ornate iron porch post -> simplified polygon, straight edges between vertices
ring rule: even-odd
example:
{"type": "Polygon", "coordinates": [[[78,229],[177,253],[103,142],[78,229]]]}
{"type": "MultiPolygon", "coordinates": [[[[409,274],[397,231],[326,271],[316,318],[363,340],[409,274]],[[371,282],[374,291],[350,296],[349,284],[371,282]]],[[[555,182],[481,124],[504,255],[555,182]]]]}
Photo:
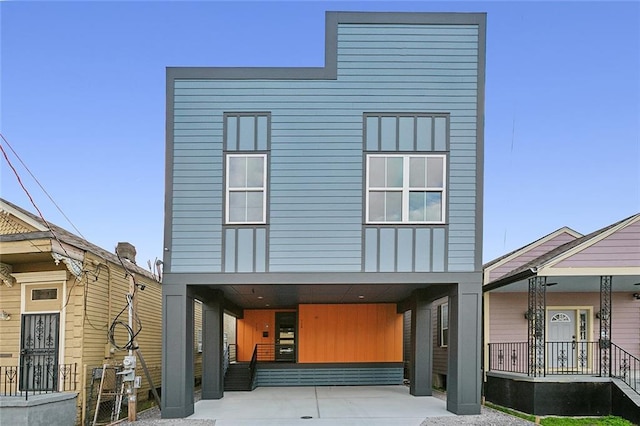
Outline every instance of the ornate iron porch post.
{"type": "Polygon", "coordinates": [[[611,303],[612,281],[612,276],[600,276],[600,309],[599,313],[600,321],[600,333],[599,337],[600,359],[600,376],[611,376],[611,326],[612,308],[611,303]]]}
{"type": "Polygon", "coordinates": [[[546,277],[540,277],[536,276],[529,279],[528,308],[528,327],[529,361],[529,370],[528,375],[533,377],[544,376],[546,371],[545,364],[545,312],[546,302],[545,298],[546,294],[546,277]]]}

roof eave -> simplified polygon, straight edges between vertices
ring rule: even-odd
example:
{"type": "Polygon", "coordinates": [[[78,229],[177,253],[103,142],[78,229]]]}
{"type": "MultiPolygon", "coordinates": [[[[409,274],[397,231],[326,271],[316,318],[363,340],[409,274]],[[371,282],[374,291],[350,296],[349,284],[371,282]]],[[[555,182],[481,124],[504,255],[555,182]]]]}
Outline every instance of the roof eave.
{"type": "Polygon", "coordinates": [[[483,292],[489,292],[509,285],[518,281],[532,277],[537,275],[537,270],[530,268],[522,271],[516,274],[508,276],[486,284],[483,288],[483,292]]]}

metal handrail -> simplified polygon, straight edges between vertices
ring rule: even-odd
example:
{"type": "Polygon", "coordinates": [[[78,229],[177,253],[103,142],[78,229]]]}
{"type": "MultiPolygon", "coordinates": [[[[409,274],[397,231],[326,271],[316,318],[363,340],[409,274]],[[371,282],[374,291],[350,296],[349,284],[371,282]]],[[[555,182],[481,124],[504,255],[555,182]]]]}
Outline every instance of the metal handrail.
{"type": "Polygon", "coordinates": [[[229,343],[228,345],[229,355],[229,362],[232,363],[237,362],[237,344],[233,343],[229,343]]]}
{"type": "MultiPolygon", "coordinates": [[[[595,341],[563,341],[561,342],[545,342],[544,375],[588,375],[597,376],[601,375],[601,355],[600,342],[595,341]]],[[[502,371],[528,375],[532,375],[530,359],[529,342],[507,342],[503,343],[489,343],[489,371],[502,371]]]]}
{"type": "Polygon", "coordinates": [[[639,359],[613,343],[611,343],[611,355],[610,359],[611,373],[611,377],[619,379],[623,381],[637,393],[640,394],[640,359],[639,359]]]}
{"type": "Polygon", "coordinates": [[[43,394],[70,391],[75,391],[77,384],[77,363],[69,364],[45,365],[32,365],[28,362],[24,367],[16,366],[0,366],[0,396],[24,397],[28,400],[28,395],[39,394],[43,394]]]}
{"type": "Polygon", "coordinates": [[[253,389],[254,378],[255,380],[256,367],[258,360],[258,344],[256,344],[252,355],[251,361],[249,365],[250,375],[250,383],[253,389]]]}
{"type": "Polygon", "coordinates": [[[225,344],[224,346],[223,353],[223,377],[226,376],[227,371],[230,363],[229,354],[229,344],[225,344]]]}
{"type": "MultiPolygon", "coordinates": [[[[640,394],[640,360],[636,357],[613,343],[600,341],[566,341],[562,342],[545,342],[544,375],[585,375],[617,378],[622,380],[636,392],[640,394]]],[[[489,371],[500,371],[527,375],[531,377],[529,342],[506,342],[504,343],[489,343],[489,371]]]]}
{"type": "Polygon", "coordinates": [[[260,343],[262,344],[257,344],[257,352],[258,362],[271,362],[280,360],[284,360],[280,358],[284,353],[291,355],[291,359],[286,359],[289,361],[295,360],[296,345],[290,344],[264,344],[260,343]]]}

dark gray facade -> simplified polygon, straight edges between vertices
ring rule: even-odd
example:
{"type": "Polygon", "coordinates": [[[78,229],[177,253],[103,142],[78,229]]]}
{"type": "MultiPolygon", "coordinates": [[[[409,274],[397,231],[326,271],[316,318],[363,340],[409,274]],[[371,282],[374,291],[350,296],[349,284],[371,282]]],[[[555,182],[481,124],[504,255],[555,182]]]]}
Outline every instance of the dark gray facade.
{"type": "Polygon", "coordinates": [[[327,13],[325,68],[167,68],[167,122],[163,363],[163,417],[185,417],[193,411],[192,382],[193,298],[205,303],[203,393],[203,398],[222,398],[221,319],[225,310],[241,317],[243,309],[294,307],[303,303],[360,303],[396,303],[400,312],[412,309],[410,365],[412,394],[431,394],[431,302],[446,295],[449,299],[448,407],[452,412],[471,415],[480,411],[480,347],[485,14],[402,13],[327,13]],[[425,179],[421,184],[414,184],[412,171],[423,167],[425,179]],[[405,171],[399,186],[392,182],[394,167],[405,171]],[[248,173],[250,162],[258,173],[248,173]]]}

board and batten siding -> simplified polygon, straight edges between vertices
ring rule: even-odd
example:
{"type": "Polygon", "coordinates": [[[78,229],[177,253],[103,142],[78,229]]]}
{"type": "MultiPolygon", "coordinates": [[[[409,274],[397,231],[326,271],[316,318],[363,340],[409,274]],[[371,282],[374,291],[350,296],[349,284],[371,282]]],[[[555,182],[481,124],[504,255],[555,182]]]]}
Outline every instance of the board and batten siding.
{"type": "Polygon", "coordinates": [[[363,113],[368,112],[429,112],[450,114],[450,151],[448,156],[447,231],[445,270],[453,272],[474,272],[476,239],[477,137],[478,27],[474,25],[338,24],[337,80],[236,80],[228,79],[174,80],[173,153],[171,272],[221,272],[223,268],[223,112],[265,111],[271,114],[271,148],[269,153],[268,240],[268,272],[363,272],[363,113]]]}

